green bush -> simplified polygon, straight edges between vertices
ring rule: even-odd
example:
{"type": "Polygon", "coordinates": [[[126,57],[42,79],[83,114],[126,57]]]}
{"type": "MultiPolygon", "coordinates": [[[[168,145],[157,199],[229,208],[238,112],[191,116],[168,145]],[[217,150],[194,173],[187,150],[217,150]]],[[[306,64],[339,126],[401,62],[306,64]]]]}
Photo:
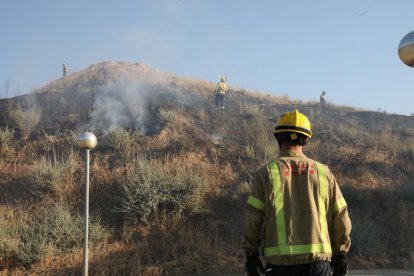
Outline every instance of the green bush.
{"type": "Polygon", "coordinates": [[[106,144],[115,150],[121,157],[128,158],[134,156],[138,149],[138,138],[139,134],[130,130],[126,130],[126,129],[122,127],[118,127],[113,130],[109,132],[105,139],[106,139],[106,144]]]}
{"type": "Polygon", "coordinates": [[[77,165],[74,154],[72,153],[66,157],[62,157],[59,161],[56,155],[53,159],[46,157],[41,157],[40,160],[35,161],[25,179],[27,182],[29,192],[36,196],[40,196],[44,194],[53,194],[59,196],[63,196],[70,189],[68,181],[73,175],[77,167],[77,165]]]}
{"type": "Polygon", "coordinates": [[[149,224],[156,216],[158,211],[167,213],[173,216],[181,216],[185,214],[190,214],[199,211],[202,207],[203,196],[206,189],[206,185],[202,179],[196,174],[192,172],[180,171],[175,175],[167,172],[163,169],[162,164],[158,162],[141,159],[135,161],[133,169],[129,172],[120,180],[118,193],[117,194],[119,206],[115,210],[123,215],[125,220],[133,223],[139,221],[149,224]]]}
{"type": "MultiPolygon", "coordinates": [[[[0,220],[0,226],[2,229],[0,236],[0,258],[15,258],[22,264],[27,265],[39,260],[46,252],[51,251],[55,254],[59,254],[66,253],[83,246],[84,219],[78,214],[72,214],[66,206],[62,205],[56,206],[50,206],[43,209],[37,214],[29,218],[17,219],[15,221],[7,223],[0,220]]],[[[108,230],[101,226],[98,219],[90,221],[90,226],[89,239],[91,246],[95,245],[101,240],[109,236],[108,230]]]]}
{"type": "Polygon", "coordinates": [[[20,245],[19,236],[19,232],[16,224],[9,221],[7,221],[2,217],[0,217],[0,260],[9,258],[9,257],[14,256],[18,253],[19,243],[20,245]]]}

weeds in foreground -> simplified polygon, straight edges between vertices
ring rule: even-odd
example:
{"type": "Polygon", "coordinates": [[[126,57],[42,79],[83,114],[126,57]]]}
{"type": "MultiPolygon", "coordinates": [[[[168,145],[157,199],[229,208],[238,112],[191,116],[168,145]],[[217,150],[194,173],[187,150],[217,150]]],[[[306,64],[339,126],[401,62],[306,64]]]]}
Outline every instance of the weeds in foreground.
{"type": "MultiPolygon", "coordinates": [[[[0,236],[0,259],[12,259],[17,263],[28,265],[39,260],[46,254],[51,254],[58,255],[69,252],[82,246],[82,241],[84,225],[83,218],[78,214],[70,212],[67,206],[62,204],[52,206],[48,206],[43,208],[37,212],[29,214],[29,210],[22,212],[11,221],[7,221],[0,215],[0,226],[2,230],[0,236]]],[[[93,219],[90,225],[90,240],[91,248],[101,240],[109,237],[109,231],[100,225],[99,220],[93,219]]]]}

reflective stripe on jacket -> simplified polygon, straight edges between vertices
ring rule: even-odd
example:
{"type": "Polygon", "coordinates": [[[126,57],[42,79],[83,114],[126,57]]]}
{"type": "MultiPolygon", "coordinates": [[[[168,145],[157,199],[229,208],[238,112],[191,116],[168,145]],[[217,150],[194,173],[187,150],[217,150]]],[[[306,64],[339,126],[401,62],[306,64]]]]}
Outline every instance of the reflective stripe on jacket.
{"type": "Polygon", "coordinates": [[[348,253],[350,245],[350,237],[351,225],[348,215],[346,202],[334,177],[327,166],[306,157],[303,153],[296,151],[284,151],[279,157],[257,171],[246,207],[246,217],[243,247],[245,251],[254,254],[259,252],[259,246],[263,246],[262,251],[267,263],[284,265],[309,263],[322,260],[330,260],[332,254],[348,253]],[[264,222],[263,245],[260,233],[264,222]]]}

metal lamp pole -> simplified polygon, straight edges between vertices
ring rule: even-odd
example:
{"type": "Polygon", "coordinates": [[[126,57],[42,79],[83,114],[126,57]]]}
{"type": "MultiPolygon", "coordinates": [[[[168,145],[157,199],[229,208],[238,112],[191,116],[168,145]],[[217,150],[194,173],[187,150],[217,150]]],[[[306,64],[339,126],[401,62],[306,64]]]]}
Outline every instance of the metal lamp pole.
{"type": "Polygon", "coordinates": [[[97,141],[96,136],[90,132],[86,132],[79,135],[78,146],[86,151],[86,175],[85,198],[85,216],[84,237],[83,260],[83,275],[86,276],[88,275],[88,243],[89,221],[89,170],[90,172],[89,165],[89,153],[91,149],[95,148],[97,141]]]}
{"type": "MultiPolygon", "coordinates": [[[[412,31],[404,36],[400,42],[400,43],[398,47],[398,54],[402,62],[408,66],[413,67],[414,67],[414,31],[412,31]]],[[[410,260],[414,263],[414,252],[408,252],[410,260]]]]}

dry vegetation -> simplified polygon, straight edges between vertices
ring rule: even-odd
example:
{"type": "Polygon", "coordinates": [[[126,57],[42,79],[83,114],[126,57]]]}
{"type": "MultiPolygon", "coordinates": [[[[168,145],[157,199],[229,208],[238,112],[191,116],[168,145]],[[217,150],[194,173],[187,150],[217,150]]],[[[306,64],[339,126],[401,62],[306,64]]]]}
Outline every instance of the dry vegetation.
{"type": "Polygon", "coordinates": [[[214,116],[212,90],[215,84],[189,79],[182,79],[153,70],[141,64],[102,63],[54,82],[30,95],[1,101],[0,134],[0,262],[0,274],[79,275],[82,264],[82,236],[84,157],[76,148],[76,138],[80,131],[92,129],[98,137],[98,146],[91,153],[91,177],[90,200],[91,218],[90,272],[97,275],[159,275],[165,273],[172,275],[241,273],[243,269],[243,253],[240,248],[244,208],[252,172],[276,155],[278,151],[272,135],[272,130],[280,114],[298,108],[308,115],[314,127],[314,138],[306,149],[306,154],[329,165],[340,183],[347,199],[354,228],[352,235],[353,243],[350,258],[353,268],[409,266],[408,253],[414,251],[414,188],[413,183],[414,161],[414,124],[411,117],[363,111],[330,105],[322,112],[316,103],[293,102],[286,96],[276,97],[234,88],[228,95],[225,115],[214,116]],[[105,103],[110,111],[100,110],[99,122],[92,116],[98,107],[96,103],[105,103]],[[103,90],[111,97],[98,100],[103,90]],[[121,103],[131,103],[127,114],[121,103]],[[115,120],[106,116],[117,114],[115,120]]]}

